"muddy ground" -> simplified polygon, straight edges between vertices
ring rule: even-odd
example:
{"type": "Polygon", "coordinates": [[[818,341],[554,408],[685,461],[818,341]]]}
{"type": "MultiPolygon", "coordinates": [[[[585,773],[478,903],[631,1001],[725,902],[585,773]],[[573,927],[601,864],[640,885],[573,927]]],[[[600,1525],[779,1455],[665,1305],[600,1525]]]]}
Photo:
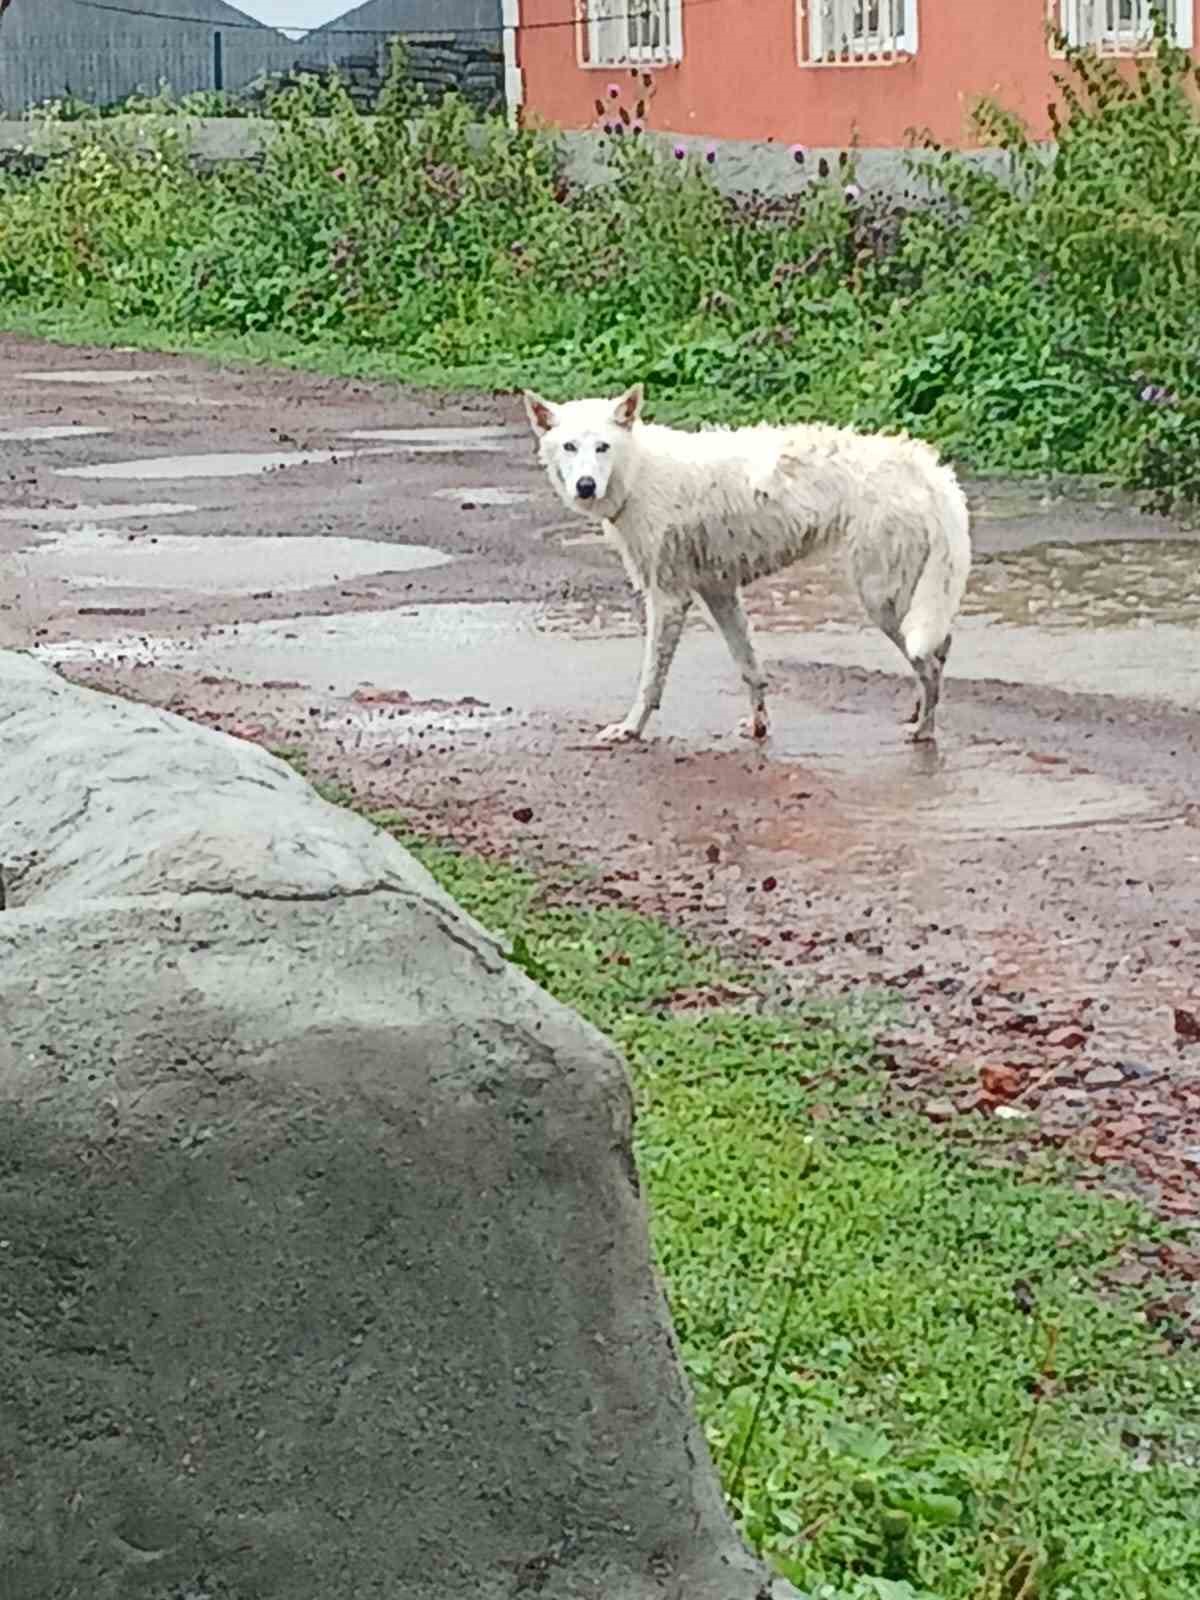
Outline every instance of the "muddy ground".
{"type": "Polygon", "coordinates": [[[617,561],[587,525],[567,522],[539,475],[513,398],[451,400],[372,384],[279,373],[225,371],[187,359],[51,347],[6,337],[0,347],[0,643],[30,649],[75,679],[132,694],[273,745],[302,746],[317,769],[440,835],[536,864],[580,861],[594,870],[580,894],[624,903],[760,955],[775,1000],[840,993],[886,1013],[883,1049],[897,1093],[963,1138],[985,1117],[1005,1121],[1017,1160],[1048,1144],[1077,1156],[1090,1181],[1133,1190],[1186,1229],[1200,1213],[1200,546],[1188,531],[1142,516],[1119,498],[971,482],[978,564],[953,654],[937,749],[908,747],[897,724],[912,702],[900,659],[861,623],[833,568],[804,568],[756,586],[749,599],[773,680],[774,736],[762,751],[737,739],[741,689],[719,643],[699,622],[686,636],[651,738],[640,747],[597,750],[590,733],[625,710],[638,666],[637,623],[617,561]]]}

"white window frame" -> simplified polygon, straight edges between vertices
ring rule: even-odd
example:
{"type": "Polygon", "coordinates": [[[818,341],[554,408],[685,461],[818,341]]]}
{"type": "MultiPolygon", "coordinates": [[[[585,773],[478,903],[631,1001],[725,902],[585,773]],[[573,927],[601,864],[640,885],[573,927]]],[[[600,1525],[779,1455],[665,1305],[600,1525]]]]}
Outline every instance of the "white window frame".
{"type": "Polygon", "coordinates": [[[583,69],[608,70],[627,68],[654,69],[676,64],[684,58],[683,0],[576,0],[577,63],[583,69]]]}
{"type": "Polygon", "coordinates": [[[868,67],[900,65],[918,54],[919,0],[796,0],[796,39],[798,63],[804,67],[868,67]]]}
{"type": "MultiPolygon", "coordinates": [[[[1153,37],[1149,16],[1153,0],[1048,0],[1048,16],[1057,33],[1065,38],[1069,47],[1094,49],[1100,55],[1125,57],[1149,54],[1153,49],[1153,37]],[[1122,4],[1130,8],[1132,18],[1126,23],[1119,17],[1122,4]],[[1109,23],[1110,14],[1116,25],[1109,23]]],[[[1191,48],[1194,42],[1196,0],[1164,0],[1175,44],[1182,48],[1191,48]]],[[[1056,46],[1054,54],[1062,54],[1056,46]]]]}

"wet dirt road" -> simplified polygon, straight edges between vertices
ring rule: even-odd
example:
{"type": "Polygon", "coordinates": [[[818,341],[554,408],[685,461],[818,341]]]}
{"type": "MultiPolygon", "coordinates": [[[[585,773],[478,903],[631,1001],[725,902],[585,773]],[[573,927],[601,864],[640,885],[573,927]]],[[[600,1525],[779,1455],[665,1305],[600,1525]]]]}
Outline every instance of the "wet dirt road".
{"type": "Polygon", "coordinates": [[[1134,1189],[1186,1227],[1200,1209],[1200,542],[1121,503],[971,483],[977,564],[951,664],[937,750],[908,748],[897,724],[912,698],[892,648],[861,624],[833,569],[806,568],[756,586],[748,599],[773,680],[773,740],[760,752],[736,738],[742,691],[718,641],[699,622],[685,637],[652,738],[642,747],[596,750],[588,734],[624,711],[638,668],[638,627],[617,562],[587,525],[567,523],[536,470],[517,404],[511,398],[450,401],[371,384],[276,373],[236,373],[169,357],[51,347],[0,338],[0,643],[32,650],[76,679],[121,690],[269,743],[305,747],[312,766],[436,833],[537,864],[579,861],[593,869],[578,894],[628,904],[760,955],[773,1000],[843,992],[879,1013],[894,1090],[962,1137],[983,1117],[1004,1119],[1018,1159],[1041,1143],[1068,1148],[1096,1181],[1134,1189]]]}

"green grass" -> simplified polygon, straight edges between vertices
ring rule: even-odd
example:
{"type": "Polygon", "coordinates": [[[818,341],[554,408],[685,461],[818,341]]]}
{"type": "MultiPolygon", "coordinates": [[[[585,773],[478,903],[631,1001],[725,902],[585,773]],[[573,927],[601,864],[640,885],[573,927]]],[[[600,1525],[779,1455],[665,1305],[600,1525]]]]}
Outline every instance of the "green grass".
{"type": "Polygon", "coordinates": [[[657,923],[616,909],[582,909],[556,902],[554,883],[408,837],[402,817],[378,814],[468,911],[516,943],[518,962],[551,992],[609,1033],[625,1051],[637,1092],[637,1158],[651,1208],[654,1241],[700,1413],[746,1536],[802,1588],[826,1600],[1193,1600],[1200,1587],[1200,1365],[1193,1354],[1166,1357],[1132,1301],[1103,1287],[1098,1275],[1126,1240],[1155,1230],[1135,1208],[987,1163],[987,1144],[959,1152],[914,1121],[879,1114],[870,1036],[855,1019],[827,1008],[791,1017],[739,1013],[673,1014],[665,998],[727,974],[716,956],[657,923]],[[1122,1440],[1123,1431],[1151,1450],[1144,1471],[1122,1440]],[[1032,1446],[1023,1470],[1014,1466],[1032,1420],[1032,1446]],[[1044,1370],[1051,1330],[1058,1330],[1052,1370],[1044,1370]],[[752,1416],[762,1408],[739,1474],[752,1416]],[[778,1347],[783,1309],[795,1295],[778,1347]]]}

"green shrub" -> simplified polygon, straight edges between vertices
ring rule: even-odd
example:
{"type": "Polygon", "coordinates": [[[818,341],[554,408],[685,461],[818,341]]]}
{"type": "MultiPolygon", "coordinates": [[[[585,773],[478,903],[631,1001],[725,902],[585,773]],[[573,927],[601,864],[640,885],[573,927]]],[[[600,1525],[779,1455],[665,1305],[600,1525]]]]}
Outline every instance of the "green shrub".
{"type": "Polygon", "coordinates": [[[93,326],[218,349],[248,338],[261,353],[445,384],[538,385],[562,394],[644,378],[661,413],[692,421],[795,417],[914,430],[968,465],[1050,473],[1107,473],[1147,488],[1160,506],[1197,500],[1200,372],[1200,125],[1195,106],[1196,67],[1161,36],[1131,78],[1088,54],[1069,51],[1058,89],[1055,149],[1035,148],[1016,119],[989,103],[975,110],[978,135],[1008,155],[1002,176],[928,144],[911,155],[914,178],[935,191],[932,204],[859,193],[852,159],[784,203],[721,198],[702,155],[674,155],[639,138],[650,92],[637,73],[597,108],[610,127],[607,182],[583,191],[566,183],[554,136],[483,122],[453,97],[434,109],[414,103],[399,55],[376,119],[362,118],[340,85],[304,78],[269,101],[276,137],[261,163],[198,173],[188,160],[186,118],[150,118],[139,140],[124,123],[86,123],[79,145],[34,175],[0,177],[0,297],[13,317],[70,310],[93,326]]]}

